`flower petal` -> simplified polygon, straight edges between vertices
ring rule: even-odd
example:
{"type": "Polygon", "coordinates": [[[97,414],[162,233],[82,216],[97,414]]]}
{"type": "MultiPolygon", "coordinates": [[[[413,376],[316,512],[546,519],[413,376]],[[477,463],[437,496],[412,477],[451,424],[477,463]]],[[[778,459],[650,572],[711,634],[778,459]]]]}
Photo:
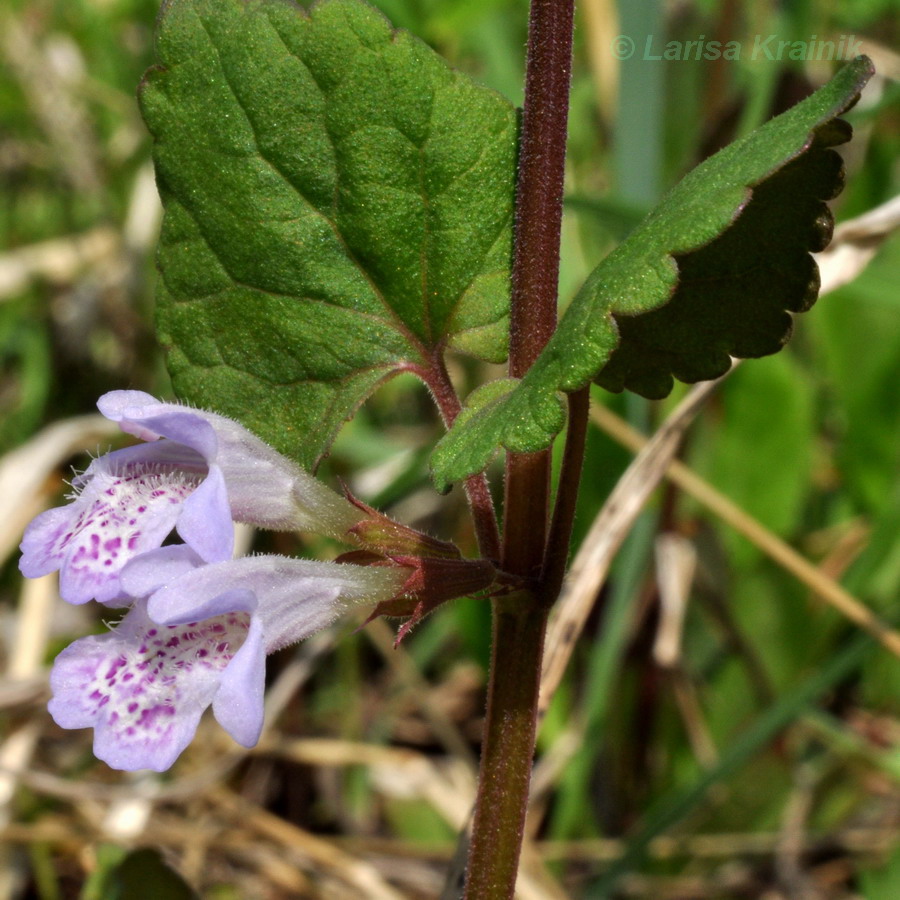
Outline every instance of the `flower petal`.
{"type": "Polygon", "coordinates": [[[127,561],[147,550],[157,548],[176,525],[184,500],[195,490],[202,474],[170,467],[168,453],[154,453],[156,447],[141,446],[112,454],[96,459],[80,478],[81,492],[68,506],[46,511],[35,518],[26,529],[21,546],[20,570],[29,578],[60,569],[60,595],[70,603],[80,604],[94,598],[103,603],[114,604],[122,599],[119,573],[127,561]],[[166,461],[157,465],[159,456],[166,461]]]}
{"type": "Polygon", "coordinates": [[[204,482],[185,500],[177,525],[178,534],[207,562],[217,562],[230,559],[234,548],[234,527],[232,522],[227,489],[221,470],[216,466],[212,466],[204,482]]]}
{"type": "Polygon", "coordinates": [[[365,516],[360,509],[304,471],[236,421],[217,414],[172,403],[163,403],[145,393],[134,391],[115,391],[103,395],[98,402],[101,413],[118,422],[123,430],[147,440],[155,440],[162,437],[187,445],[202,455],[210,466],[219,465],[227,486],[231,513],[234,519],[270,529],[287,530],[308,530],[341,538],[365,516]]]}
{"type": "Polygon", "coordinates": [[[160,405],[160,401],[145,392],[129,390],[119,390],[105,393],[97,400],[97,407],[104,416],[112,421],[121,423],[125,419],[128,425],[121,425],[123,431],[134,435],[145,441],[154,441],[159,439],[162,435],[146,427],[142,428],[132,419],[143,417],[143,411],[153,405],[160,405]],[[138,416],[132,415],[134,410],[138,411],[138,416]]]}
{"type": "MultiPolygon", "coordinates": [[[[53,697],[48,707],[55,721],[63,728],[94,727],[94,754],[114,768],[131,770],[145,768],[162,771],[169,767],[192,739],[203,711],[214,701],[225,672],[246,641],[250,628],[250,615],[237,613],[173,627],[160,627],[150,620],[142,603],[133,608],[114,631],[77,640],[57,657],[50,678],[53,697]]],[[[259,656],[256,637],[247,657],[259,656]]],[[[245,737],[250,725],[241,730],[239,721],[230,725],[245,737]]],[[[254,674],[245,675],[241,683],[253,685],[254,674]]],[[[235,677],[228,679],[228,695],[234,692],[235,677]]],[[[242,660],[240,669],[253,671],[253,664],[242,660]]],[[[250,715],[245,721],[255,725],[250,715]]]]}
{"type": "Polygon", "coordinates": [[[104,472],[119,473],[142,469],[149,472],[156,470],[165,470],[189,472],[199,480],[208,472],[208,466],[204,458],[198,453],[190,448],[167,441],[162,441],[157,443],[136,445],[109,452],[92,461],[87,470],[73,478],[72,487],[79,490],[88,484],[98,469],[104,472]]]}
{"type": "Polygon", "coordinates": [[[127,563],[121,574],[122,589],[132,598],[145,598],[168,583],[203,564],[202,558],[186,544],[173,544],[144,553],[127,563]]]}
{"type": "Polygon", "coordinates": [[[307,637],[330,624],[342,613],[352,606],[378,603],[394,596],[401,588],[408,574],[408,570],[355,566],[263,555],[202,566],[169,582],[148,599],[148,613],[154,621],[164,624],[176,624],[204,616],[217,615],[234,610],[234,593],[237,588],[252,591],[258,600],[258,612],[263,628],[263,641],[267,653],[307,637]]]}
{"type": "Polygon", "coordinates": [[[252,618],[246,639],[222,675],[219,689],[213,700],[213,712],[216,719],[235,741],[245,747],[254,747],[258,741],[264,724],[265,654],[262,626],[258,618],[252,618]]]}

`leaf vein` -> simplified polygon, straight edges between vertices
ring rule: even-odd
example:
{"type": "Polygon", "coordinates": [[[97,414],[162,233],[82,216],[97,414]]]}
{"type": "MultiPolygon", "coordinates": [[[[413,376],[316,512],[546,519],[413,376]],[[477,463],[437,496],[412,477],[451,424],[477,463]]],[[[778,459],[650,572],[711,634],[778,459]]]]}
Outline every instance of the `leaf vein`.
{"type": "MultiPolygon", "coordinates": [[[[428,357],[428,352],[419,339],[405,324],[372,278],[370,274],[357,258],[348,245],[336,222],[317,208],[298,185],[263,151],[258,132],[253,120],[238,94],[219,50],[206,25],[201,18],[201,24],[216,54],[224,81],[244,117],[253,137],[259,156],[297,196],[306,205],[328,225],[346,255],[370,286],[375,296],[388,313],[388,318],[382,320],[390,323],[419,353],[424,363],[428,357]]],[[[289,47],[285,46],[288,52],[308,69],[300,58],[291,52],[289,47]]],[[[284,41],[278,30],[273,29],[284,45],[284,41]]],[[[333,136],[329,133],[329,139],[334,150],[333,136]]],[[[336,164],[335,171],[339,177],[340,169],[336,164]]],[[[334,306],[346,309],[335,302],[334,306]]]]}

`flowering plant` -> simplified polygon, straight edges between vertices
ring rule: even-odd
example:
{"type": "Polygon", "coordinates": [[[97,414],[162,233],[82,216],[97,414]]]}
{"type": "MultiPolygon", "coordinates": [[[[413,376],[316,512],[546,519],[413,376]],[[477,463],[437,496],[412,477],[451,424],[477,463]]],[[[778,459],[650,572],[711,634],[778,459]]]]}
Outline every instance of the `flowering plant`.
{"type": "Polygon", "coordinates": [[[142,82],[139,103],[154,142],[154,169],[165,212],[159,255],[158,328],[177,397],[219,412],[158,401],[139,391],[114,391],[98,401],[102,413],[144,443],[101,456],[74,480],[70,505],[39,514],[22,540],[21,571],[30,578],[59,570],[62,599],[126,610],[114,629],[75,641],[53,667],[51,713],[62,727],[93,727],[97,755],[115,767],[165,770],[188,744],[206,707],[237,742],[251,747],[261,735],[265,655],[322,628],[351,606],[406,619],[398,637],[442,603],[463,594],[490,599],[493,618],[491,674],[466,889],[468,898],[512,897],[527,804],[547,621],[565,576],[585,447],[591,385],[662,400],[678,379],[689,383],[721,377],[735,359],[773,354],[789,339],[793,315],[811,307],[820,285],[812,255],[829,242],[833,222],[826,203],[842,188],[842,161],[833,148],[851,138],[840,116],[852,106],[873,70],[865,58],[853,60],[815,94],[699,165],[586,278],[558,319],[559,255],[574,7],[572,0],[532,0],[524,110],[451,68],[427,46],[391,25],[362,0],[319,0],[308,13],[279,0],[167,0],[160,16],[156,64],[142,82]],[[431,477],[440,494],[463,485],[479,552],[476,560],[321,484],[311,476],[341,427],[380,384],[401,372],[426,384],[446,430],[430,457],[431,477]],[[352,548],[333,564],[271,556],[233,558],[235,521],[267,529],[316,531],[352,548]],[[446,361],[450,350],[509,368],[506,376],[480,384],[463,400],[446,361]],[[490,463],[505,453],[502,515],[488,478],[490,463]],[[557,435],[565,435],[557,468],[552,453],[557,435]]]}
{"type": "Polygon", "coordinates": [[[128,563],[123,573],[123,586],[134,598],[131,608],[115,628],[106,634],[78,639],[57,657],[51,675],[52,698],[49,709],[58,724],[69,729],[91,727],[95,729],[94,754],[114,768],[166,770],[194,736],[202,712],[211,705],[218,722],[241,746],[252,747],[262,731],[265,655],[323,629],[348,608],[394,595],[404,581],[402,572],[261,555],[207,565],[183,545],[147,552],[128,563]]]}
{"type": "Polygon", "coordinates": [[[40,514],[24,533],[20,569],[29,578],[60,570],[60,596],[73,604],[95,599],[109,606],[129,608],[117,626],[105,634],[78,639],[57,657],[51,675],[50,713],[63,728],[95,728],[94,754],[115,768],[167,770],[190,741],[204,710],[211,705],[218,722],[243,746],[254,746],[262,728],[265,655],[323,629],[349,607],[390,602],[405,592],[412,569],[392,565],[364,566],[261,556],[232,559],[235,520],[266,528],[313,530],[349,540],[377,513],[336,494],[231,419],[185,406],[160,402],[138,391],[116,391],[99,398],[99,409],[129,433],[149,442],[100,456],[74,482],[76,493],[69,505],[40,514]],[[183,542],[161,546],[174,528],[183,542]]]}

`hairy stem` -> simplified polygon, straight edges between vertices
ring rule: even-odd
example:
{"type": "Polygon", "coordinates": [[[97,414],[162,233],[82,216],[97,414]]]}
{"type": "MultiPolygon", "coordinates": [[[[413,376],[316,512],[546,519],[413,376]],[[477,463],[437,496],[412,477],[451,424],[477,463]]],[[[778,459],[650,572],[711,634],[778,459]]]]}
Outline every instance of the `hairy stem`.
{"type": "MultiPolygon", "coordinates": [[[[517,182],[509,373],[514,377],[524,376],[556,328],[557,290],[574,5],[574,0],[532,0],[527,54],[525,100],[517,182]]],[[[534,743],[539,681],[549,599],[539,587],[533,592],[525,592],[494,600],[492,662],[479,785],[471,842],[465,896],[471,900],[500,900],[513,897],[527,805],[534,743]]],[[[538,580],[543,564],[549,514],[550,450],[529,454],[508,454],[506,471],[504,531],[501,564],[505,572],[538,580]]]]}
{"type": "Polygon", "coordinates": [[[488,697],[487,730],[482,750],[479,790],[470,846],[465,897],[471,900],[504,900],[513,896],[524,827],[535,735],[536,710],[540,680],[540,665],[547,619],[547,609],[531,594],[514,594],[494,601],[493,638],[491,667],[494,675],[488,697]],[[510,678],[498,673],[513,673],[510,678]]]}
{"type": "MultiPolygon", "coordinates": [[[[556,328],[560,239],[574,4],[573,0],[532,0],[527,55],[525,97],[517,182],[515,236],[512,281],[509,372],[512,377],[522,378],[537,358],[556,328]]],[[[506,473],[503,566],[507,571],[527,576],[537,576],[541,565],[548,521],[551,453],[547,450],[532,454],[508,454],[506,473]]]]}
{"type": "Polygon", "coordinates": [[[560,238],[572,41],[574,0],[532,0],[530,19],[524,107],[517,183],[514,258],[513,262],[510,351],[510,375],[522,377],[533,363],[553,333],[556,325],[560,238]]]}
{"type": "Polygon", "coordinates": [[[550,606],[559,594],[566,568],[585,450],[590,404],[590,385],[568,395],[568,416],[566,440],[553,514],[545,552],[541,578],[542,595],[550,606]]]}
{"type": "MultiPolygon", "coordinates": [[[[465,484],[465,489],[474,524],[479,550],[482,556],[495,561],[499,560],[501,552],[499,529],[496,513],[487,478],[484,473],[467,477],[465,484]]],[[[461,409],[461,403],[447,371],[442,355],[436,353],[429,370],[415,370],[431,391],[445,426],[450,429],[461,409]]]]}

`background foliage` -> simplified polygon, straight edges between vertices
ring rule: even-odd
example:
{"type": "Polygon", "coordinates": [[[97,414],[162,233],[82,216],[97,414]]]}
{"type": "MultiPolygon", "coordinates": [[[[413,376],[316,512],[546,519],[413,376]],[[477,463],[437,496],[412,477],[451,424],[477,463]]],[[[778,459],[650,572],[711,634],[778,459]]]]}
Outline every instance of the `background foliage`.
{"type": "MultiPolygon", "coordinates": [[[[631,874],[615,889],[627,896],[681,897],[805,896],[895,897],[900,857],[890,854],[900,827],[900,668],[888,652],[857,641],[855,629],[818,603],[781,567],[675,488],[663,486],[626,544],[542,728],[533,832],[544,867],[533,865],[536,897],[603,895],[611,859],[626,857],[631,874]],[[652,654],[660,613],[652,543],[663,531],[689,538],[699,557],[677,662],[663,668],[652,654]]],[[[101,897],[127,846],[153,844],[205,896],[389,896],[348,878],[348,856],[398,896],[436,896],[471,778],[489,636],[488,610],[462,601],[427,620],[396,653],[379,624],[352,635],[352,623],[279,658],[272,676],[283,692],[299,691],[256,754],[239,757],[211,726],[168,780],[169,792],[133,811],[109,786],[130,784],[92,761],[87,736],[57,731],[42,708],[45,665],[70,638],[102,626],[91,611],[54,608],[37,624],[15,568],[14,536],[3,533],[0,821],[4,896],[101,897]],[[39,642],[33,667],[18,664],[28,635],[39,642]],[[202,781],[228,764],[225,788],[202,781]],[[5,770],[17,761],[25,775],[11,780],[5,770]]],[[[13,0],[0,11],[0,451],[8,453],[60,418],[91,412],[97,394],[120,386],[170,392],[152,334],[153,254],[159,215],[148,177],[149,142],[138,115],[133,90],[150,60],[155,0],[13,0]]],[[[562,265],[563,300],[668,187],[705,155],[792,103],[831,73],[828,64],[641,60],[644,35],[751,41],[757,33],[791,39],[856,34],[883,73],[851,116],[857,136],[845,153],[850,184],[834,208],[839,222],[898,193],[900,132],[897,0],[777,5],[701,0],[664,11],[661,3],[625,4],[615,29],[606,0],[584,1],[578,18],[562,265]],[[621,65],[608,50],[619,32],[633,36],[640,51],[621,65]]],[[[900,572],[900,416],[899,241],[895,236],[858,280],[826,297],[800,321],[787,352],[742,366],[721,387],[688,436],[683,458],[698,473],[895,624],[900,572]]],[[[472,551],[475,546],[458,492],[442,500],[430,489],[425,459],[441,428],[422,389],[403,376],[384,386],[340,436],[323,474],[348,478],[361,497],[472,551]]],[[[520,103],[527,5],[517,0],[385,0],[381,8],[468,73],[520,103]]],[[[631,456],[598,428],[591,431],[577,541],[631,456]]],[[[594,397],[648,432],[672,406],[598,392],[594,397]]],[[[53,503],[64,490],[62,464],[28,502],[53,503]]],[[[485,370],[461,359],[452,373],[466,394],[485,370]]],[[[278,539],[282,552],[331,553],[334,548],[278,539]]],[[[9,514],[9,532],[28,509],[9,514]]]]}

